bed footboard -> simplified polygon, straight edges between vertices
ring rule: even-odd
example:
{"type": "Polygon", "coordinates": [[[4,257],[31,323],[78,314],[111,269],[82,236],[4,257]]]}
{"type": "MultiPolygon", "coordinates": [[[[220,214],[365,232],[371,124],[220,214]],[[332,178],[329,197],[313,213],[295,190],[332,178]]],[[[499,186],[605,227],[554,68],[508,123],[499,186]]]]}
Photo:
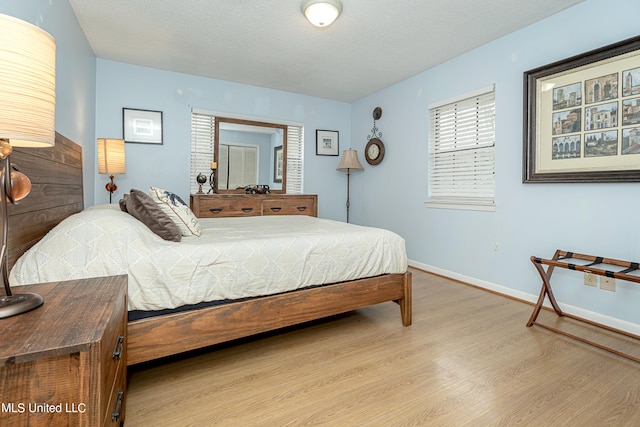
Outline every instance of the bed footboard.
{"type": "Polygon", "coordinates": [[[391,274],[345,282],[276,295],[257,298],[190,311],[143,319],[129,322],[128,329],[127,364],[131,365],[277,329],[329,316],[388,301],[394,301],[400,305],[403,325],[410,326],[412,317],[411,298],[412,277],[410,271],[403,274],[391,274]]]}
{"type": "Polygon", "coordinates": [[[403,294],[403,298],[393,301],[400,305],[402,324],[405,326],[410,326],[412,323],[412,276],[410,272],[408,272],[403,275],[403,286],[404,290],[403,294]]]}

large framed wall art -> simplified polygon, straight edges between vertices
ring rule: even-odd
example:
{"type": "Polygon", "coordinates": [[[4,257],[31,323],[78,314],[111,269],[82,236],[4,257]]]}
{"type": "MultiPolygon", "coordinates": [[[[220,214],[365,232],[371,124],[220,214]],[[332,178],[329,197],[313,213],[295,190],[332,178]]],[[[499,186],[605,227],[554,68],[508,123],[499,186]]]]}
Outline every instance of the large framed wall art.
{"type": "Polygon", "coordinates": [[[524,73],[524,115],[523,183],[547,182],[605,182],[640,181],[640,36],[528,71],[524,73]]]}

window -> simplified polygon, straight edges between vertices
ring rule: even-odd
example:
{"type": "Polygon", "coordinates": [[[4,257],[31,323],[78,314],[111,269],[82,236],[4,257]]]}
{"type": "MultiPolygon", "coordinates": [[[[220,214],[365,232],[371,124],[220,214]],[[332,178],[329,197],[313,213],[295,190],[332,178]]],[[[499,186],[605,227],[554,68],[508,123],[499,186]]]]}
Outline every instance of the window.
{"type": "Polygon", "coordinates": [[[495,210],[494,150],[495,146],[495,90],[493,85],[453,99],[429,105],[431,128],[429,142],[428,196],[426,206],[433,207],[479,210],[495,210]]]}
{"type": "MultiPolygon", "coordinates": [[[[191,156],[190,189],[192,195],[198,192],[198,184],[195,179],[200,172],[209,177],[211,171],[211,163],[213,159],[215,132],[215,117],[211,115],[201,114],[192,112],[191,145],[191,156]]],[[[208,184],[202,186],[204,192],[208,191],[208,184]]]]}
{"type": "Polygon", "coordinates": [[[303,194],[303,166],[304,128],[301,126],[293,126],[289,125],[287,129],[287,142],[286,146],[287,150],[286,157],[286,192],[292,194],[303,194]]]}
{"type": "MultiPolygon", "coordinates": [[[[229,118],[235,118],[266,123],[266,119],[251,117],[238,117],[224,113],[220,114],[204,110],[193,109],[192,114],[190,191],[195,194],[198,190],[198,185],[195,178],[200,172],[208,176],[211,172],[210,165],[214,158],[216,114],[229,118]]],[[[303,167],[304,129],[302,124],[270,121],[274,124],[286,126],[286,193],[293,194],[301,194],[303,190],[303,167]]],[[[203,191],[208,190],[203,187],[203,191]]],[[[261,182],[257,184],[265,184],[261,182]]]]}

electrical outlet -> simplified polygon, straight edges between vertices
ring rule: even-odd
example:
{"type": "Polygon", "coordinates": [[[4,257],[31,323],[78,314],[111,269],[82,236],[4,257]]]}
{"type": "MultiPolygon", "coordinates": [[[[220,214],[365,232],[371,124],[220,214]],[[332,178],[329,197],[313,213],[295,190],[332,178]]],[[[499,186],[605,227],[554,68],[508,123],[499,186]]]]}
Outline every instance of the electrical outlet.
{"type": "Polygon", "coordinates": [[[584,272],[584,284],[587,286],[596,287],[597,285],[598,280],[598,276],[592,273],[586,272],[584,272]]]}
{"type": "Polygon", "coordinates": [[[600,287],[601,289],[610,291],[615,292],[616,288],[615,279],[610,277],[605,277],[603,276],[600,282],[600,287]]]}

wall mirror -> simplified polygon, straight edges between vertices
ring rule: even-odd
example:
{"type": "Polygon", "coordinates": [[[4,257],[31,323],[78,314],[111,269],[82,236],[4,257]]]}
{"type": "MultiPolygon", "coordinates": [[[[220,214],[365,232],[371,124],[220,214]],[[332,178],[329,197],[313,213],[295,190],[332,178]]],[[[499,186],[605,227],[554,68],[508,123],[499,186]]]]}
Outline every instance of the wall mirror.
{"type": "Polygon", "coordinates": [[[271,192],[280,193],[286,193],[286,156],[287,126],[276,124],[220,117],[216,117],[215,122],[214,159],[217,163],[216,182],[216,188],[219,193],[245,193],[244,187],[248,185],[269,185],[271,192]]]}

